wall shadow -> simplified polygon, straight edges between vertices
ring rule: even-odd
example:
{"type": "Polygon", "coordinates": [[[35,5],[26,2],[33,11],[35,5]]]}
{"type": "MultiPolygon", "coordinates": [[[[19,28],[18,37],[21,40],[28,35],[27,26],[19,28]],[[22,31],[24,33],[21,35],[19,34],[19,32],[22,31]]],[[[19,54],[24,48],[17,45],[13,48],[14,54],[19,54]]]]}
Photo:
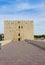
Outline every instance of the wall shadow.
{"type": "Polygon", "coordinates": [[[38,44],[33,43],[32,41],[26,40],[25,40],[27,43],[35,46],[43,50],[45,50],[45,47],[41,46],[38,44]]]}

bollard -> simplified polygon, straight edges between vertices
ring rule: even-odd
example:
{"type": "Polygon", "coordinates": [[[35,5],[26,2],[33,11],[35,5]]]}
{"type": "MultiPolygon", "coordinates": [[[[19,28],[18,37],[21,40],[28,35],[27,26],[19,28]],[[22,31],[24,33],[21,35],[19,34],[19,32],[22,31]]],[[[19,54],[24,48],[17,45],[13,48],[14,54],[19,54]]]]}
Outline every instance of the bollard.
{"type": "Polygon", "coordinates": [[[1,48],[1,42],[0,44],[0,50],[1,48]]]}

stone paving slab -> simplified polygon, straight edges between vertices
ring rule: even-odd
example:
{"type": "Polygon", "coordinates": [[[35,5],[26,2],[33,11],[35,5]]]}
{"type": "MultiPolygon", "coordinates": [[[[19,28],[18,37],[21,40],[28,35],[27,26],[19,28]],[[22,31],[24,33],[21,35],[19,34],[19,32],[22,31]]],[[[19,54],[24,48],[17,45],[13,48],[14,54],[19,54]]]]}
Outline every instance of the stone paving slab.
{"type": "Polygon", "coordinates": [[[28,42],[22,41],[20,42],[12,42],[3,46],[2,47],[0,50],[0,65],[45,65],[45,51],[31,44],[28,44],[28,42]]]}

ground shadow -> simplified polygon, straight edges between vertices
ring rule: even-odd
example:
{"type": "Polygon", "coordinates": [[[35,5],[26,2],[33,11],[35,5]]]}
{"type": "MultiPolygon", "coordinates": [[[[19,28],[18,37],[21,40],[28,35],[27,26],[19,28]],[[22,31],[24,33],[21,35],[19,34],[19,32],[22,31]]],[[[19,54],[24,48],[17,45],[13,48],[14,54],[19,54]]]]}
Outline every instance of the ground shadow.
{"type": "Polygon", "coordinates": [[[43,50],[45,50],[45,47],[42,46],[38,44],[32,43],[32,41],[26,40],[25,40],[27,43],[35,46],[43,50]]]}

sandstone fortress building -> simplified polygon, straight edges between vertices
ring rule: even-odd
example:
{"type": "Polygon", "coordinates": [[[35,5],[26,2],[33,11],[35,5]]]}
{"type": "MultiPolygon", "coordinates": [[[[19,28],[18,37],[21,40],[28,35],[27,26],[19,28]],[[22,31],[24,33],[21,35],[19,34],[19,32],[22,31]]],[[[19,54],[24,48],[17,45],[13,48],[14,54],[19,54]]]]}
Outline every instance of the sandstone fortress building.
{"type": "Polygon", "coordinates": [[[33,40],[34,38],[34,30],[33,27],[34,29],[33,25],[33,21],[23,21],[25,20],[21,21],[16,21],[18,20],[12,21],[8,21],[8,20],[4,22],[4,39],[7,40],[22,41],[23,40],[33,40]]]}

